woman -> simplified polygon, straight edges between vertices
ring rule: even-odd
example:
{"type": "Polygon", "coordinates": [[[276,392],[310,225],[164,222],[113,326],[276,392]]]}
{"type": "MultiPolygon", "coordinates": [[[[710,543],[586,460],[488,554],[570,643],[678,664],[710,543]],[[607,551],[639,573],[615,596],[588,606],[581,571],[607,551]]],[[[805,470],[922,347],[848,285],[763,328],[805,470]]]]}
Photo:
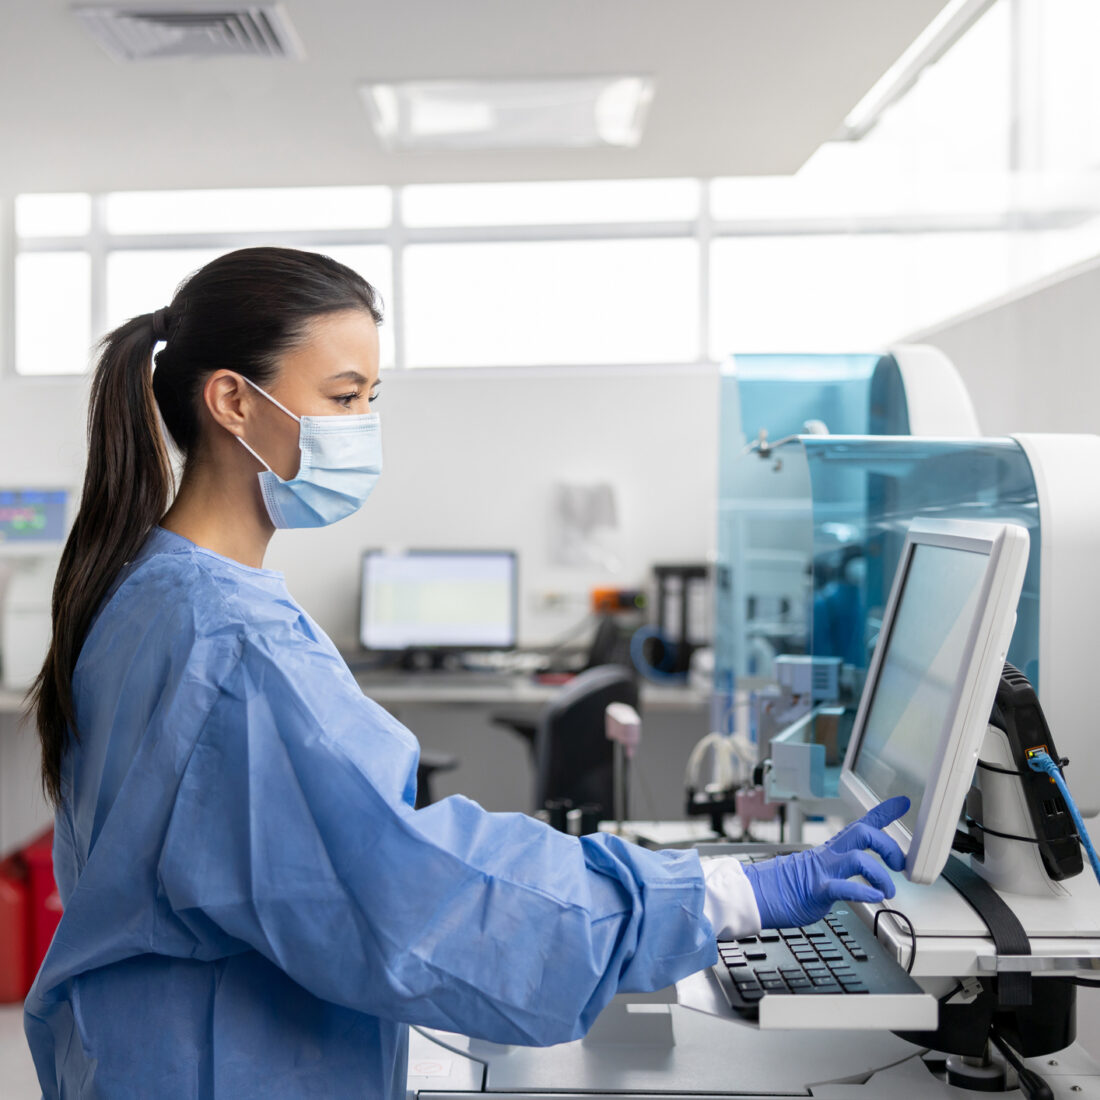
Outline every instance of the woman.
{"type": "Polygon", "coordinates": [[[744,870],[733,860],[716,861],[705,880],[695,853],[648,853],[610,836],[571,839],[522,814],[490,814],[460,796],[414,811],[417,742],[361,692],[333,645],[262,562],[275,528],[317,526],[343,518],[362,504],[382,469],[378,417],[368,410],[378,389],[378,306],[374,290],[350,269],[320,255],[263,247],[225,255],[190,277],[167,308],[129,321],[107,337],[92,385],[88,461],[82,502],[57,575],[53,644],[33,694],[47,792],[56,806],[55,870],[65,913],[26,1006],[26,1029],[45,1097],[334,1097],[403,1095],[409,1021],[512,1043],[547,1044],[579,1037],[616,991],[658,988],[715,961],[715,931],[734,934],[819,918],[837,896],[879,899],[893,890],[885,870],[862,849],[871,845],[896,869],[902,854],[876,827],[895,816],[889,808],[804,858],[744,870]],[[157,414],[185,459],[180,490],[170,501],[171,465],[157,414]]]}

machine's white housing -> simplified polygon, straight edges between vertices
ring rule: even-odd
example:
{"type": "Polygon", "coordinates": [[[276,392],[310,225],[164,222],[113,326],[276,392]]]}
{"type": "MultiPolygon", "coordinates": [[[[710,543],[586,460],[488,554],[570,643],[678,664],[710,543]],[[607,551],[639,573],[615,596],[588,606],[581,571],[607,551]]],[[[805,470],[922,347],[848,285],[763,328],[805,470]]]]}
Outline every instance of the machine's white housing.
{"type": "Polygon", "coordinates": [[[961,376],[950,360],[940,349],[930,345],[915,344],[895,346],[889,350],[897,364],[904,388],[910,437],[979,437],[981,433],[975,409],[961,376]]]}
{"type": "Polygon", "coordinates": [[[874,792],[854,770],[904,585],[916,546],[929,545],[985,554],[988,559],[978,599],[976,618],[966,643],[964,663],[960,666],[941,728],[929,730],[930,777],[922,798],[913,832],[897,821],[887,828],[906,854],[905,874],[911,881],[929,883],[936,879],[944,867],[987,726],[1011,637],[1028,557],[1029,537],[1025,528],[1012,524],[965,521],[919,521],[911,524],[893,582],[880,636],[868,673],[840,779],[840,797],[863,813],[878,804],[888,792],[874,792]]]}

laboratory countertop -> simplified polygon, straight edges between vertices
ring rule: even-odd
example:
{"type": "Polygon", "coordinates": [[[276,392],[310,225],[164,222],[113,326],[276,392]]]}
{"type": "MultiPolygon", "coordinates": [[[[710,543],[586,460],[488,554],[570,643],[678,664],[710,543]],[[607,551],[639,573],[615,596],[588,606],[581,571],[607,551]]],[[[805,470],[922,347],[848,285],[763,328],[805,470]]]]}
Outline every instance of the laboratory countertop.
{"type": "Polygon", "coordinates": [[[7,714],[16,715],[23,709],[24,701],[24,692],[0,689],[0,715],[7,714]]]}
{"type": "MultiPolygon", "coordinates": [[[[382,704],[473,705],[538,706],[550,700],[563,685],[538,682],[529,676],[478,672],[428,672],[424,673],[362,673],[357,675],[357,681],[367,696],[382,704]]],[[[640,689],[642,708],[649,710],[677,710],[702,708],[708,704],[709,694],[688,685],[642,683],[640,689]]]]}

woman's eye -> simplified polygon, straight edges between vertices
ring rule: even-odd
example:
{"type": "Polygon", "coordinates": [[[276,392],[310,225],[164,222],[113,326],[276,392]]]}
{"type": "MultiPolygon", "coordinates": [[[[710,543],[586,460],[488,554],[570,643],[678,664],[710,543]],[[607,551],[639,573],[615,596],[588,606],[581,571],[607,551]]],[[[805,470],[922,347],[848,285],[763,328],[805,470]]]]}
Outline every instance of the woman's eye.
{"type": "Polygon", "coordinates": [[[342,395],[333,398],[345,408],[349,408],[351,406],[352,402],[358,399],[360,395],[359,391],[342,395]]]}
{"type": "Polygon", "coordinates": [[[373,390],[369,396],[368,401],[370,403],[374,403],[379,397],[381,393],[377,390],[373,390]]]}

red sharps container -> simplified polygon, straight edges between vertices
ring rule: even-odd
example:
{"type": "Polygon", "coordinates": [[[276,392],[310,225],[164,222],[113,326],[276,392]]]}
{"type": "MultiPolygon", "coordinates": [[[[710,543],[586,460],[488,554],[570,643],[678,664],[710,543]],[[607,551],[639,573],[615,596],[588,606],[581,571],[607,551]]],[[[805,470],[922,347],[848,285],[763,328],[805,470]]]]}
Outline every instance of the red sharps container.
{"type": "Polygon", "coordinates": [[[28,880],[28,963],[31,982],[42,963],[62,914],[62,907],[54,879],[52,855],[53,832],[52,828],[24,848],[21,854],[27,868],[28,880]]]}
{"type": "Polygon", "coordinates": [[[28,917],[29,912],[27,872],[25,865],[20,859],[13,857],[0,863],[0,1003],[11,1003],[23,1000],[30,987],[28,917]]]}

